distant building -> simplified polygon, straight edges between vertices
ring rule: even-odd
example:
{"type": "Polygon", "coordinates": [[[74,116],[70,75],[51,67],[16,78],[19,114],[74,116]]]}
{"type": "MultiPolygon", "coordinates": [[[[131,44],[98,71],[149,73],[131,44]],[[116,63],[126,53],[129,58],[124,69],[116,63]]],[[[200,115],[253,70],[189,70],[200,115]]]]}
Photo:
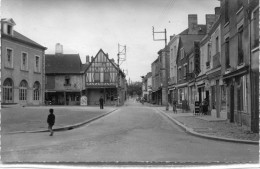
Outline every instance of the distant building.
{"type": "Polygon", "coordinates": [[[152,103],[155,104],[161,105],[162,103],[162,97],[161,88],[162,86],[161,81],[160,66],[159,57],[151,64],[152,70],[152,103]]]}
{"type": "Polygon", "coordinates": [[[40,105],[44,103],[45,79],[44,60],[45,62],[45,51],[47,48],[37,43],[23,35],[15,31],[14,27],[16,24],[13,19],[1,19],[1,36],[2,40],[1,49],[1,66],[2,96],[1,100],[3,104],[11,104],[16,103],[22,105],[40,105]]]}
{"type": "Polygon", "coordinates": [[[168,93],[166,86],[166,83],[168,83],[168,79],[166,75],[169,74],[169,58],[168,45],[167,47],[158,51],[158,57],[152,64],[152,103],[160,105],[166,105],[168,101],[166,101],[166,96],[168,93]]]}
{"type": "MultiPolygon", "coordinates": [[[[195,77],[193,76],[189,76],[193,74],[192,72],[190,75],[189,70],[190,55],[195,49],[194,42],[198,42],[199,41],[205,36],[207,28],[206,25],[201,25],[197,23],[197,15],[195,14],[192,14],[188,15],[188,28],[182,32],[178,35],[178,44],[175,44],[178,46],[176,54],[172,55],[177,57],[172,59],[177,61],[176,62],[177,70],[176,78],[175,82],[176,81],[177,83],[175,85],[171,85],[171,89],[173,89],[174,93],[172,100],[176,100],[177,102],[177,107],[181,108],[190,109],[189,105],[193,103],[189,103],[189,91],[193,91],[195,88],[195,84],[189,84],[191,78],[195,77]]],[[[176,68],[175,66],[173,69],[174,71],[176,68]]],[[[195,64],[195,61],[193,61],[193,64],[195,64]]],[[[171,66],[170,70],[172,70],[171,66]]],[[[173,78],[175,77],[170,77],[173,78]]]]}
{"type": "Polygon", "coordinates": [[[84,78],[84,87],[82,93],[84,95],[88,98],[88,104],[91,105],[95,105],[99,104],[99,99],[101,96],[105,99],[104,100],[105,105],[115,105],[120,104],[118,105],[123,105],[125,100],[126,100],[126,90],[127,92],[126,86],[127,82],[125,78],[125,74],[119,69],[117,64],[114,61],[114,59],[109,59],[108,54],[105,54],[103,50],[101,49],[100,49],[96,56],[91,58],[91,62],[90,63],[85,70],[83,80],[84,78]],[[119,102],[118,101],[118,95],[119,97],[119,102]],[[119,86],[118,83],[118,79],[119,81],[119,86]],[[119,74],[119,79],[118,77],[119,74]]]}
{"type": "Polygon", "coordinates": [[[148,103],[149,101],[150,103],[151,98],[150,97],[152,89],[151,86],[152,88],[152,72],[147,73],[145,76],[142,77],[142,97],[144,97],[148,103]]]}
{"type": "MultiPolygon", "coordinates": [[[[205,114],[211,115],[215,117],[220,117],[221,106],[220,101],[221,103],[220,97],[225,98],[225,86],[223,86],[221,75],[221,67],[220,63],[221,57],[221,46],[220,17],[220,7],[215,7],[215,14],[207,14],[206,17],[207,33],[204,38],[200,42],[200,66],[199,68],[201,71],[196,79],[196,84],[198,88],[198,93],[197,100],[201,103],[206,99],[208,103],[207,110],[209,111],[204,111],[205,114]]],[[[221,117],[226,119],[226,113],[224,110],[221,117]]],[[[223,106],[225,106],[225,102],[222,102],[223,106]]]]}
{"type": "Polygon", "coordinates": [[[45,93],[46,97],[46,104],[63,105],[79,105],[82,92],[84,84],[83,81],[83,70],[85,67],[85,65],[81,63],[81,60],[79,54],[63,54],[62,44],[57,44],[55,54],[46,54],[46,62],[45,66],[46,76],[46,89],[45,93]]]}

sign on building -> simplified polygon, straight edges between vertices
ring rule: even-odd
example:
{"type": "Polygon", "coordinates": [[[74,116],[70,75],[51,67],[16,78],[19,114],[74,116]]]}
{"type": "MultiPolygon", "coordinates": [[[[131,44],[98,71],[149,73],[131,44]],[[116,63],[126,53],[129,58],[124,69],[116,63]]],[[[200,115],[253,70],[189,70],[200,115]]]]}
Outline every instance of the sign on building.
{"type": "Polygon", "coordinates": [[[199,74],[201,70],[200,69],[200,42],[198,41],[194,41],[194,72],[197,76],[199,74]]]}

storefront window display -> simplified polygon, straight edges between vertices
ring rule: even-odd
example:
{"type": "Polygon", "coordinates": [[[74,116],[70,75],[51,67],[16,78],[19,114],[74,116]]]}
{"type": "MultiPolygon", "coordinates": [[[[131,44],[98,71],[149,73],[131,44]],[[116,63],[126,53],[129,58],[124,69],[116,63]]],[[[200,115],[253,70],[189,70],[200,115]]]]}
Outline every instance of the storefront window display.
{"type": "Polygon", "coordinates": [[[181,104],[184,96],[184,92],[183,89],[178,89],[178,103],[181,104]]]}
{"type": "Polygon", "coordinates": [[[227,99],[226,94],[226,87],[227,86],[223,85],[221,87],[221,111],[224,110],[226,110],[226,103],[227,99]]]}

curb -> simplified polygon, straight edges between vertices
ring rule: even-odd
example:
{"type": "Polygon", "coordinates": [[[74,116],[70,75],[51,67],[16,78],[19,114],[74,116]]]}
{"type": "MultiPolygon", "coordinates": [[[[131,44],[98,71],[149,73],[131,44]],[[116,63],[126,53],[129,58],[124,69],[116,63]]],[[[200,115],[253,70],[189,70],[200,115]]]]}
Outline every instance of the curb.
{"type": "Polygon", "coordinates": [[[193,129],[186,126],[175,119],[171,117],[161,110],[160,109],[156,109],[158,110],[165,116],[173,122],[179,126],[185,131],[190,134],[196,136],[209,139],[223,141],[230,142],[241,143],[250,144],[259,145],[259,142],[257,141],[246,140],[236,139],[228,138],[213,136],[208,135],[199,133],[194,131],[193,129]]]}
{"type": "MultiPolygon", "coordinates": [[[[119,109],[115,109],[111,111],[103,114],[99,116],[93,118],[83,122],[74,124],[73,125],[63,126],[65,127],[54,128],[53,131],[60,131],[71,130],[82,126],[86,124],[96,120],[109,114],[119,109]]],[[[4,134],[12,134],[27,133],[34,133],[45,132],[49,132],[48,128],[43,130],[28,131],[24,131],[8,132],[4,134]]]]}

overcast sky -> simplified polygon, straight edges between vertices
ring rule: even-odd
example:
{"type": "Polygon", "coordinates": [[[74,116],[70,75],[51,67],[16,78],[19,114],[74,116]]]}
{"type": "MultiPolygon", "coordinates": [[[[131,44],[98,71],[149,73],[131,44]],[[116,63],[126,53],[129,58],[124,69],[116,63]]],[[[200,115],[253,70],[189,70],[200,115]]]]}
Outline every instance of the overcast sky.
{"type": "Polygon", "coordinates": [[[219,0],[2,0],[2,18],[12,18],[16,23],[15,30],[46,47],[47,47],[46,53],[51,54],[55,52],[55,44],[60,42],[63,46],[64,53],[79,53],[84,64],[86,60],[85,55],[95,56],[101,47],[104,52],[109,54],[109,58],[116,59],[118,51],[118,43],[122,45],[126,45],[127,50],[126,61],[122,63],[122,69],[128,70],[127,81],[129,78],[133,81],[141,81],[140,76],[144,75],[151,70],[151,63],[158,57],[157,52],[164,47],[164,41],[153,41],[152,34],[152,25],[156,31],[163,31],[166,27],[168,42],[170,35],[178,34],[188,27],[188,14],[198,14],[198,24],[205,24],[205,14],[214,14],[214,8],[220,5],[219,0]]]}

